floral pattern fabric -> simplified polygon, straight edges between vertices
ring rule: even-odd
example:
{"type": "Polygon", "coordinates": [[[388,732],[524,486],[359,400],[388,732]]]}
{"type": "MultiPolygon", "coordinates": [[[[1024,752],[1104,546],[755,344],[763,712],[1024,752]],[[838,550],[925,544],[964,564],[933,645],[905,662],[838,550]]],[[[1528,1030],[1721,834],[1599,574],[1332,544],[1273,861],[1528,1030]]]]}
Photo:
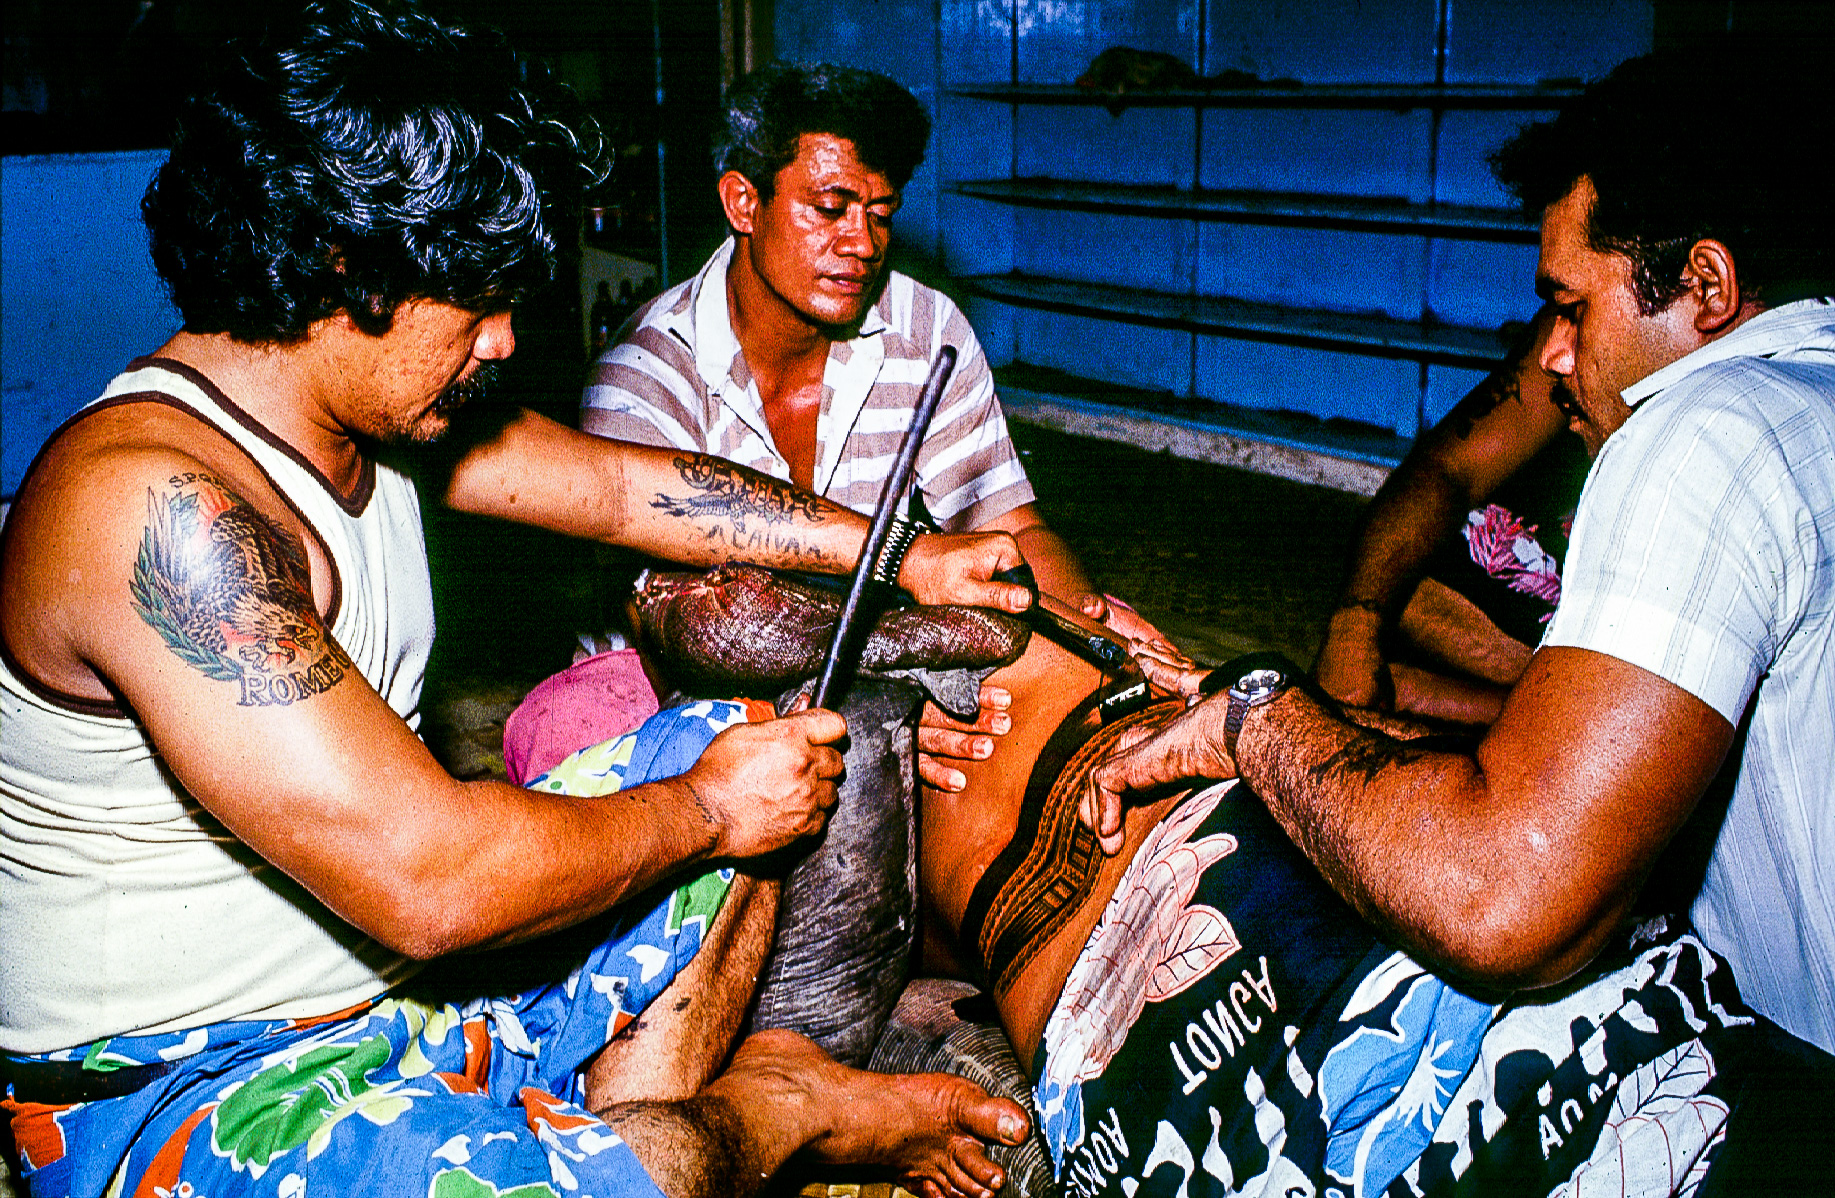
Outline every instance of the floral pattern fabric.
{"type": "MultiPolygon", "coordinates": [[[[499,995],[487,981],[460,997],[428,973],[356,1009],[314,1019],[227,1022],[165,1034],[121,1037],[18,1060],[21,1072],[57,1062],[99,1074],[177,1063],[130,1094],[63,1106],[23,1100],[17,1083],[0,1092],[32,1198],[221,1198],[254,1194],[285,1198],[415,1195],[433,1198],[602,1198],[659,1193],[627,1144],[583,1107],[583,1067],[644,1009],[695,956],[727,893],[733,871],[718,870],[693,879],[646,910],[616,911],[587,926],[583,954],[549,978],[499,995]]],[[[546,791],[590,797],[683,772],[724,727],[769,715],[760,704],[701,702],[659,713],[634,732],[580,751],[530,785],[546,791]]],[[[469,966],[474,980],[489,969],[469,966]]]]}
{"type": "Polygon", "coordinates": [[[1379,940],[1326,886],[1253,795],[1229,782],[1187,798],[1139,849],[1071,973],[1035,1054],[1034,1096],[1059,1183],[1068,1198],[1102,1194],[1310,1198],[1425,1198],[1429,1195],[1695,1195],[1745,1103],[1775,1086],[1782,1034],[1741,1005],[1729,971],[1679,919],[1658,916],[1630,932],[1574,981],[1511,999],[1467,993],[1379,940]]]}

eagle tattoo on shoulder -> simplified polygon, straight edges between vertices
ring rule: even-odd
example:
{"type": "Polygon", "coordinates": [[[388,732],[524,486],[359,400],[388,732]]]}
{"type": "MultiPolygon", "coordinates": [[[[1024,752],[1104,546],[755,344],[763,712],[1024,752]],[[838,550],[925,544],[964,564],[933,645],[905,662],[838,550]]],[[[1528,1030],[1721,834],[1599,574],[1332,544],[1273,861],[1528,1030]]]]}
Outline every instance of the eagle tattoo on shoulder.
{"type": "Polygon", "coordinates": [[[242,706],[288,705],[330,689],[353,667],[348,657],[325,630],[311,599],[309,568],[303,544],[211,475],[184,472],[171,478],[166,493],[148,489],[147,520],[130,585],[133,608],[178,658],[213,680],[237,683],[242,706]]]}

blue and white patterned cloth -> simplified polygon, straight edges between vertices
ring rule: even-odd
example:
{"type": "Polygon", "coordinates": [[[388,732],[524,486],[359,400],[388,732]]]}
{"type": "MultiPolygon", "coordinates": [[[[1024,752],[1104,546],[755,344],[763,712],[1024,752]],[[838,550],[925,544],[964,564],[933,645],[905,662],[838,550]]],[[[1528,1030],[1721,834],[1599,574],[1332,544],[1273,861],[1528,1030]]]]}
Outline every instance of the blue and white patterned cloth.
{"type": "MultiPolygon", "coordinates": [[[[578,1198],[660,1194],[626,1143],[583,1108],[583,1068],[693,960],[731,885],[731,869],[695,877],[650,909],[612,912],[573,937],[584,953],[552,970],[552,977],[501,995],[463,981],[491,977],[493,956],[463,962],[463,973],[443,977],[438,967],[372,1002],[315,1020],[225,1022],[162,1035],[120,1037],[16,1060],[23,1075],[35,1065],[94,1074],[146,1070],[148,1083],[123,1096],[65,1105],[32,1102],[29,1081],[9,1084],[0,1099],[19,1146],[25,1180],[34,1198],[146,1195],[152,1198],[427,1196],[434,1198],[578,1198]]],[[[740,703],[703,702],[658,713],[635,732],[578,752],[531,785],[561,794],[598,795],[686,771],[718,732],[758,711],[740,703]]]]}

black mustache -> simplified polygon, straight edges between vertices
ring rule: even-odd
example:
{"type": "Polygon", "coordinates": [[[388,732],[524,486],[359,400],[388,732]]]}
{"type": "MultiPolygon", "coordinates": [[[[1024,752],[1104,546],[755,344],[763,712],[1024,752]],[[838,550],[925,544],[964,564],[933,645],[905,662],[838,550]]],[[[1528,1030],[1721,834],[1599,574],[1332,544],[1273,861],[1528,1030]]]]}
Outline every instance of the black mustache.
{"type": "Polygon", "coordinates": [[[499,381],[499,371],[496,362],[488,362],[483,364],[468,377],[448,386],[434,402],[433,409],[436,413],[445,414],[483,396],[499,381]]]}

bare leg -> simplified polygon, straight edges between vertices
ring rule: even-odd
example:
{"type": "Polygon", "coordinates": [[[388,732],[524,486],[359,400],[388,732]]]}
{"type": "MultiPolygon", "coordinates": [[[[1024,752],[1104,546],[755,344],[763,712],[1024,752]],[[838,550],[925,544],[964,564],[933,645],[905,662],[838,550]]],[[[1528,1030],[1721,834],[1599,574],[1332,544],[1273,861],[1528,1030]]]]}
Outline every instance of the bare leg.
{"type": "Polygon", "coordinates": [[[849,1165],[876,1164],[899,1170],[926,1195],[989,1195],[1005,1181],[1000,1169],[985,1156],[984,1141],[1019,1142],[1026,1132],[1026,1117],[1010,1100],[990,1097],[972,1082],[944,1075],[889,1075],[868,1073],[837,1064],[804,1036],[784,1031],[765,1031],[742,1043],[729,1070],[695,1098],[683,1103],[628,1102],[597,1112],[631,1147],[661,1189],[674,1198],[753,1193],[795,1153],[805,1148],[823,1162],[849,1165]]]}
{"type": "Polygon", "coordinates": [[[1473,677],[1506,689],[1514,684],[1526,668],[1533,649],[1503,632],[1481,609],[1456,591],[1430,578],[1419,583],[1400,620],[1401,631],[1410,641],[1445,664],[1473,677]]]}
{"type": "Polygon", "coordinates": [[[750,1002],[765,955],[770,950],[780,884],[739,873],[698,954],[633,1023],[607,1045],[589,1066],[586,1078],[586,1103],[593,1111],[640,1099],[652,1102],[675,1102],[694,1097],[715,1075],[731,1049],[750,1002]]]}

